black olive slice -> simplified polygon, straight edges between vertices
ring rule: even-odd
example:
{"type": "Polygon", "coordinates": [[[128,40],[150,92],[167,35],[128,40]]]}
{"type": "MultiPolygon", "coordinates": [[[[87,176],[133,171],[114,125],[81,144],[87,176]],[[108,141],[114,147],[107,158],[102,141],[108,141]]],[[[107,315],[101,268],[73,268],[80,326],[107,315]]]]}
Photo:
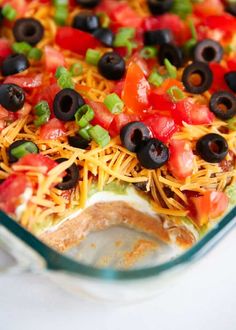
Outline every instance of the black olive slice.
{"type": "Polygon", "coordinates": [[[198,153],[206,162],[213,163],[218,163],[222,161],[226,156],[228,152],[228,146],[227,142],[221,135],[213,133],[212,133],[205,135],[198,140],[196,145],[196,149],[198,153]]]}
{"type": "Polygon", "coordinates": [[[169,151],[167,146],[157,139],[153,138],[143,142],[137,153],[137,157],[141,165],[145,168],[150,169],[154,169],[159,168],[165,164],[168,161],[169,157],[169,151]]]}
{"type": "Polygon", "coordinates": [[[175,45],[170,43],[166,43],[161,45],[158,54],[158,58],[161,65],[165,64],[164,63],[164,60],[167,59],[171,62],[171,64],[178,68],[182,66],[183,64],[183,60],[184,60],[182,51],[179,47],[175,45]]]}
{"type": "MultiPolygon", "coordinates": [[[[66,169],[66,174],[63,178],[63,181],[60,183],[56,185],[56,188],[60,190],[67,190],[71,189],[75,187],[78,181],[79,177],[79,171],[78,167],[74,162],[70,167],[66,169]]],[[[55,162],[59,163],[59,164],[68,160],[67,158],[60,158],[55,160],[57,161],[55,162]]]]}
{"type": "Polygon", "coordinates": [[[215,92],[211,97],[209,105],[210,105],[210,109],[215,115],[217,117],[223,120],[227,120],[232,118],[236,113],[236,98],[234,94],[226,91],[218,91],[220,92],[215,92]]]}
{"type": "Polygon", "coordinates": [[[171,8],[173,4],[173,0],[147,0],[147,2],[149,9],[153,15],[161,15],[169,11],[170,11],[171,8]]]}
{"type": "Polygon", "coordinates": [[[101,1],[102,0],[76,0],[76,3],[81,6],[85,8],[92,8],[97,6],[101,1]]]}
{"type": "Polygon", "coordinates": [[[208,63],[213,62],[220,62],[223,56],[223,49],[221,45],[217,42],[213,40],[209,39],[205,39],[205,40],[198,42],[194,49],[194,60],[196,61],[208,63]]]}
{"type": "Polygon", "coordinates": [[[170,43],[173,41],[173,37],[172,32],[168,29],[159,29],[157,30],[149,30],[144,32],[144,44],[147,45],[160,45],[170,43]]]}
{"type": "Polygon", "coordinates": [[[200,94],[208,90],[211,86],[213,79],[213,75],[211,70],[207,64],[202,62],[193,62],[193,63],[189,65],[184,69],[182,77],[182,81],[188,93],[189,92],[195,94],[200,94]]]}
{"type": "Polygon", "coordinates": [[[63,121],[69,121],[74,120],[74,116],[76,112],[81,106],[85,104],[85,103],[81,95],[74,90],[69,88],[64,88],[66,89],[63,89],[59,92],[56,95],[53,102],[53,108],[55,116],[59,119],[63,121]]]}
{"type": "Polygon", "coordinates": [[[1,68],[3,77],[4,76],[7,76],[19,73],[20,72],[24,71],[29,68],[30,65],[29,62],[27,58],[24,54],[11,54],[5,58],[2,64],[2,68],[1,68]]]}
{"type": "Polygon", "coordinates": [[[100,27],[100,22],[98,16],[95,15],[87,12],[82,12],[77,15],[74,18],[72,25],[74,28],[87,32],[92,32],[100,27]]]}
{"type": "Polygon", "coordinates": [[[44,28],[41,23],[37,20],[33,18],[21,18],[17,20],[16,21],[13,28],[13,33],[16,40],[16,41],[21,42],[26,42],[33,46],[34,46],[43,38],[44,32],[44,28]]]}
{"type": "Polygon", "coordinates": [[[138,122],[131,122],[126,125],[121,129],[120,134],[121,141],[124,147],[130,151],[133,152],[137,152],[142,142],[150,138],[151,134],[150,131],[144,123],[136,121],[138,122]]]}
{"type": "Polygon", "coordinates": [[[112,47],[114,39],[114,35],[112,31],[108,28],[99,28],[93,32],[93,34],[95,37],[96,38],[103,43],[103,45],[107,46],[108,47],[112,47]]]}
{"type": "Polygon", "coordinates": [[[125,62],[124,60],[118,53],[114,52],[106,52],[100,59],[98,63],[98,69],[101,75],[110,80],[119,80],[124,76],[125,72],[125,62]]]}
{"type": "Polygon", "coordinates": [[[236,92],[236,71],[233,71],[229,72],[224,75],[224,79],[229,88],[234,92],[236,92]]]}
{"type": "Polygon", "coordinates": [[[69,145],[76,148],[85,149],[89,146],[89,142],[91,141],[85,139],[81,136],[77,135],[73,136],[69,136],[68,138],[68,141],[69,145]]]}
{"type": "MultiPolygon", "coordinates": [[[[17,140],[11,144],[8,148],[7,152],[10,164],[18,161],[18,158],[13,155],[12,152],[13,149],[22,145],[29,142],[31,143],[29,144],[33,145],[34,152],[32,152],[30,149],[30,153],[34,153],[39,153],[39,150],[37,146],[34,142],[22,139],[23,140],[17,140]]],[[[32,146],[31,147],[32,150],[32,146]]]]}
{"type": "Polygon", "coordinates": [[[25,98],[25,94],[22,88],[17,85],[13,84],[2,84],[0,87],[0,103],[3,107],[9,111],[13,112],[17,112],[19,110],[24,106],[25,98]]]}

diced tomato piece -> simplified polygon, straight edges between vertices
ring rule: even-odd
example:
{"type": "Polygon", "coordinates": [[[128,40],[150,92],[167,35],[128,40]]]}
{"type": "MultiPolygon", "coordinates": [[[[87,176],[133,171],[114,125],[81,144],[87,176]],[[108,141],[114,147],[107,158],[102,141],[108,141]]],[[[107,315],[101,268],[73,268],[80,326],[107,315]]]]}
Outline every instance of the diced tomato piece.
{"type": "Polygon", "coordinates": [[[159,28],[162,29],[170,29],[172,32],[176,41],[178,44],[182,44],[188,40],[189,38],[190,40],[191,35],[188,24],[186,22],[182,21],[178,15],[168,13],[163,15],[159,16],[159,28]]]}
{"type": "Polygon", "coordinates": [[[145,110],[149,107],[148,97],[149,89],[150,91],[150,86],[144,75],[143,71],[141,69],[136,63],[132,62],[129,66],[127,72],[124,85],[124,89],[122,98],[125,103],[126,106],[134,112],[139,112],[145,110]]]}
{"type": "Polygon", "coordinates": [[[88,48],[95,48],[100,45],[99,44],[98,40],[91,34],[71,27],[59,27],[57,30],[56,38],[55,40],[58,45],[63,48],[72,51],[81,55],[85,54],[88,48]]]}
{"type": "Polygon", "coordinates": [[[180,180],[184,180],[185,179],[192,174],[194,166],[194,156],[193,151],[192,151],[190,142],[186,140],[175,140],[173,139],[170,143],[169,147],[170,155],[168,166],[173,176],[180,180]]]}
{"type": "Polygon", "coordinates": [[[7,119],[9,114],[9,113],[5,108],[0,105],[0,120],[7,119]]]}
{"type": "MultiPolygon", "coordinates": [[[[27,154],[14,164],[13,167],[14,170],[17,171],[17,165],[35,167],[40,168],[40,172],[44,174],[46,174],[52,169],[58,165],[58,163],[50,158],[41,154],[27,154]]],[[[20,170],[21,172],[23,171],[21,170],[20,170]]]]}
{"type": "Polygon", "coordinates": [[[121,97],[122,95],[122,94],[124,87],[124,80],[123,79],[119,81],[114,85],[114,86],[112,90],[112,91],[121,97]]]}
{"type": "Polygon", "coordinates": [[[226,210],[228,206],[229,201],[227,196],[224,192],[212,191],[206,191],[203,195],[195,197],[190,197],[189,200],[190,217],[200,226],[206,224],[210,221],[209,220],[217,218],[223,214],[226,210]]]}
{"type": "Polygon", "coordinates": [[[91,122],[92,125],[99,125],[103,127],[104,129],[108,129],[110,125],[114,118],[114,114],[111,113],[102,102],[98,102],[89,100],[85,101],[91,106],[94,111],[95,117],[94,115],[94,119],[91,122]]]}
{"type": "Polygon", "coordinates": [[[41,86],[42,84],[42,74],[37,74],[33,76],[26,76],[12,75],[7,77],[4,81],[5,84],[15,84],[25,89],[33,89],[41,86]]]}
{"type": "Polygon", "coordinates": [[[208,28],[213,29],[218,29],[225,32],[235,31],[236,29],[236,19],[232,16],[228,14],[223,14],[219,16],[218,15],[208,16],[207,16],[205,20],[205,24],[208,28]]]}
{"type": "MultiPolygon", "coordinates": [[[[236,71],[236,60],[234,56],[233,58],[231,58],[227,59],[227,66],[230,72],[231,71],[236,71]]],[[[227,72],[226,68],[225,70],[225,74],[227,72]]],[[[212,68],[211,69],[212,71],[212,68]]]]}
{"type": "Polygon", "coordinates": [[[158,110],[158,114],[160,112],[167,114],[165,115],[171,115],[171,111],[174,111],[176,107],[176,103],[172,102],[172,101],[169,96],[170,95],[164,94],[159,94],[159,90],[157,89],[153,90],[152,90],[149,96],[149,103],[151,107],[155,110],[158,110]]]}
{"type": "Polygon", "coordinates": [[[203,2],[194,4],[194,14],[198,17],[206,17],[212,15],[221,15],[224,11],[224,7],[221,1],[222,0],[204,0],[203,2]]]}
{"type": "Polygon", "coordinates": [[[54,48],[50,46],[45,46],[44,52],[45,56],[44,55],[45,63],[45,64],[47,72],[50,72],[55,73],[57,68],[60,66],[65,66],[65,60],[63,54],[54,48]]]}
{"type": "Polygon", "coordinates": [[[114,118],[109,128],[109,132],[112,137],[114,137],[120,134],[120,130],[127,124],[134,121],[139,121],[140,119],[140,117],[136,114],[121,113],[119,114],[114,116],[114,118]]]}
{"type": "Polygon", "coordinates": [[[25,175],[21,174],[11,174],[4,182],[0,184],[0,209],[5,212],[7,213],[14,214],[14,213],[16,209],[21,203],[21,197],[24,193],[27,188],[31,188],[31,184],[29,180],[25,175]]]}
{"type": "Polygon", "coordinates": [[[169,117],[159,115],[155,114],[156,115],[146,115],[146,118],[142,120],[149,128],[151,131],[154,137],[165,143],[169,141],[173,134],[177,131],[177,127],[173,119],[169,117]]]}
{"type": "Polygon", "coordinates": [[[214,119],[214,115],[213,114],[209,109],[207,105],[203,105],[195,103],[191,100],[192,99],[187,98],[176,103],[176,109],[174,109],[172,113],[174,119],[177,124],[182,125],[183,122],[194,125],[204,125],[211,124],[214,119]]]}
{"type": "MultiPolygon", "coordinates": [[[[226,83],[224,79],[224,75],[229,71],[220,64],[218,63],[213,62],[215,63],[209,63],[209,66],[213,74],[213,83],[212,83],[210,91],[213,92],[215,92],[221,90],[229,90],[229,88],[226,83]]],[[[228,65],[233,65],[233,62],[227,62],[228,65]]],[[[230,70],[234,70],[234,69],[229,67],[230,70]]],[[[236,61],[235,63],[235,70],[236,68],[236,61]]]]}
{"type": "Polygon", "coordinates": [[[46,140],[53,140],[58,138],[64,135],[66,131],[65,128],[64,123],[59,120],[56,118],[52,118],[45,124],[40,127],[40,138],[46,140]]]}
{"type": "Polygon", "coordinates": [[[120,26],[125,27],[130,27],[137,28],[141,26],[142,24],[143,19],[126,3],[122,3],[117,5],[117,6],[110,14],[111,21],[116,23],[120,26]]]}
{"type": "Polygon", "coordinates": [[[4,38],[0,38],[0,63],[9,55],[13,52],[12,51],[11,45],[9,40],[4,38]]]}
{"type": "MultiPolygon", "coordinates": [[[[130,59],[128,63],[131,64],[129,63],[134,63],[138,65],[139,67],[143,72],[145,76],[148,76],[150,72],[150,71],[147,60],[145,60],[140,56],[138,52],[135,52],[130,59]]],[[[155,62],[156,64],[156,61],[155,62]]]]}
{"type": "Polygon", "coordinates": [[[47,102],[50,108],[51,112],[52,115],[53,113],[53,101],[56,95],[60,90],[59,86],[57,84],[53,84],[51,85],[46,87],[42,89],[35,99],[35,104],[43,100],[47,102]]]}
{"type": "Polygon", "coordinates": [[[149,16],[151,17],[145,17],[143,20],[142,25],[142,29],[145,31],[154,30],[159,29],[160,24],[159,19],[159,17],[149,16]]]}

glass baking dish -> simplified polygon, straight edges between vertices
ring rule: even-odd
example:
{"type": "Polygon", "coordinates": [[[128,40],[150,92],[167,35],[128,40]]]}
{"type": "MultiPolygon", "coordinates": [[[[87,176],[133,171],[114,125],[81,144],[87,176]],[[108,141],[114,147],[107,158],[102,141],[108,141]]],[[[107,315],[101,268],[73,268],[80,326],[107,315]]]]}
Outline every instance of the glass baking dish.
{"type": "MultiPolygon", "coordinates": [[[[212,248],[216,243],[236,222],[236,207],[235,207],[223,218],[193,246],[187,250],[181,250],[162,244],[158,242],[156,251],[155,249],[147,256],[142,259],[138,266],[132,267],[129,269],[117,269],[117,263],[113,261],[115,255],[117,260],[117,249],[114,253],[114,239],[121,237],[126,243],[134,242],[137,238],[141,239],[145,239],[145,235],[125,228],[113,227],[106,231],[99,232],[89,235],[88,240],[79,245],[78,249],[72,251],[67,255],[61,254],[50,248],[8,216],[0,211],[0,248],[5,250],[11,256],[11,260],[5,268],[9,271],[28,271],[39,272],[60,284],[64,288],[68,289],[72,292],[84,296],[105,301],[122,302],[137,301],[160,293],[181,275],[185,274],[187,267],[212,248]],[[101,260],[107,257],[105,265],[94,261],[101,260]],[[98,246],[95,250],[92,240],[94,238],[98,246]],[[109,251],[110,255],[104,256],[104,250],[109,251]],[[111,235],[113,244],[113,249],[111,243],[111,235]],[[113,252],[113,258],[110,257],[113,252]]],[[[122,249],[117,244],[116,248],[122,249]]],[[[0,264],[0,272],[3,270],[0,264]]]]}

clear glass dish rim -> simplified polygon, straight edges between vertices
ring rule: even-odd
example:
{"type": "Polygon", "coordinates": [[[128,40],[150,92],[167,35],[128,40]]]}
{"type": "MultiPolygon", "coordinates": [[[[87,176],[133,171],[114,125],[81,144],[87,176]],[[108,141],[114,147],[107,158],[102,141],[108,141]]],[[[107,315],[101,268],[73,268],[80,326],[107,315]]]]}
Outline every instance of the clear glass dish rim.
{"type": "Polygon", "coordinates": [[[81,263],[57,252],[46,245],[36,237],[3,212],[0,209],[0,224],[1,224],[35,251],[44,259],[49,270],[68,272],[69,273],[86,276],[92,278],[107,280],[136,280],[157,276],[178,266],[190,262],[197,257],[211,241],[218,236],[219,233],[228,227],[236,215],[236,207],[234,207],[200,240],[195,245],[179,256],[156,266],[141,269],[123,270],[117,270],[110,268],[99,268],[81,263]]]}

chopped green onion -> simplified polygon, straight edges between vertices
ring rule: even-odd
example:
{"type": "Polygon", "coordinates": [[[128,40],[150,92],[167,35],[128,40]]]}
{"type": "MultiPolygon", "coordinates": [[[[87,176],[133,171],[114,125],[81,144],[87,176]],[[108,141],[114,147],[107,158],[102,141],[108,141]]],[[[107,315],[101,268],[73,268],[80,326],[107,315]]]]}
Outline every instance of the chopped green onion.
{"type": "Polygon", "coordinates": [[[158,87],[159,86],[163,83],[164,79],[160,74],[155,71],[153,71],[150,75],[148,79],[149,82],[154,85],[158,87]]]}
{"type": "Polygon", "coordinates": [[[57,7],[58,6],[66,6],[70,3],[69,2],[68,0],[53,0],[53,5],[57,7]]]}
{"type": "Polygon", "coordinates": [[[54,19],[55,21],[58,25],[62,26],[66,24],[66,21],[68,17],[68,7],[65,5],[58,5],[57,7],[56,5],[54,19]]]}
{"type": "Polygon", "coordinates": [[[65,68],[61,66],[59,66],[56,71],[55,76],[57,78],[57,82],[59,86],[63,89],[66,88],[74,88],[74,83],[72,79],[71,73],[65,68]]]}
{"type": "Polygon", "coordinates": [[[113,44],[114,47],[127,47],[127,50],[128,56],[132,53],[132,49],[136,47],[137,47],[136,43],[130,40],[135,37],[135,29],[133,28],[120,28],[118,31],[118,32],[115,37],[113,44]]]}
{"type": "Polygon", "coordinates": [[[40,60],[42,56],[42,51],[40,49],[36,48],[31,48],[31,49],[28,54],[28,58],[34,60],[40,60]]]}
{"type": "Polygon", "coordinates": [[[45,101],[40,101],[34,108],[34,112],[36,116],[36,119],[34,121],[35,126],[39,127],[40,126],[44,124],[49,120],[50,116],[50,109],[48,103],[45,101]]]}
{"type": "Polygon", "coordinates": [[[149,59],[156,58],[157,54],[157,49],[155,47],[149,46],[147,46],[143,48],[140,52],[140,56],[144,58],[145,59],[149,59]]]}
{"type": "Polygon", "coordinates": [[[16,53],[23,54],[27,56],[30,51],[32,48],[32,46],[26,42],[16,42],[12,44],[12,50],[16,53]]]}
{"type": "Polygon", "coordinates": [[[184,99],[185,95],[184,97],[184,94],[181,89],[180,90],[177,86],[174,86],[170,87],[167,91],[167,92],[170,96],[173,101],[176,102],[182,99],[184,99]]]}
{"type": "Polygon", "coordinates": [[[108,15],[104,12],[99,12],[101,13],[97,13],[97,15],[100,19],[100,23],[102,28],[106,28],[109,27],[110,23],[110,19],[108,15]]]}
{"type": "Polygon", "coordinates": [[[112,93],[112,94],[107,95],[105,99],[104,98],[104,103],[105,105],[111,113],[116,114],[121,113],[124,106],[124,103],[116,93],[112,93]]]}
{"type": "Polygon", "coordinates": [[[110,141],[110,137],[108,131],[103,128],[99,125],[96,125],[89,129],[89,134],[92,138],[99,146],[103,147],[107,145],[110,141]]]}
{"type": "Polygon", "coordinates": [[[28,154],[36,154],[38,153],[38,149],[36,145],[32,142],[28,141],[16,147],[11,150],[11,154],[18,159],[19,159],[28,154]]]}
{"type": "Polygon", "coordinates": [[[101,55],[99,51],[89,48],[86,53],[85,57],[85,61],[89,64],[95,65],[96,66],[99,60],[101,55]]]}
{"type": "Polygon", "coordinates": [[[73,63],[75,64],[72,64],[69,70],[69,71],[73,77],[75,77],[81,75],[83,71],[83,67],[82,64],[78,63],[73,63]]]}
{"type": "Polygon", "coordinates": [[[58,66],[60,67],[57,67],[55,75],[56,78],[58,79],[63,75],[67,74],[68,72],[66,68],[62,66],[58,66]]]}
{"type": "Polygon", "coordinates": [[[174,0],[171,8],[171,12],[174,13],[179,16],[183,19],[185,19],[187,15],[191,14],[192,12],[192,5],[191,0],[174,0]]]}
{"type": "Polygon", "coordinates": [[[79,108],[75,114],[75,116],[76,124],[82,128],[86,127],[89,123],[94,117],[94,112],[92,108],[89,105],[85,104],[79,108]]]}
{"type": "Polygon", "coordinates": [[[85,127],[80,129],[79,131],[79,135],[85,139],[87,140],[91,140],[91,135],[90,137],[89,131],[92,127],[93,126],[89,124],[85,127]]]}
{"type": "Polygon", "coordinates": [[[9,4],[8,4],[4,5],[4,6],[1,11],[3,16],[7,19],[7,20],[12,21],[16,18],[17,13],[15,9],[9,4]]]}
{"type": "Polygon", "coordinates": [[[228,128],[231,130],[236,131],[236,117],[233,117],[233,118],[227,121],[228,125],[228,128]]]}
{"type": "Polygon", "coordinates": [[[177,70],[175,66],[171,64],[169,60],[166,57],[164,60],[164,64],[167,70],[170,77],[172,78],[176,78],[177,76],[177,70]]]}
{"type": "Polygon", "coordinates": [[[189,20],[189,26],[191,33],[193,39],[197,40],[197,35],[196,28],[195,28],[193,20],[191,20],[193,19],[189,20]]]}

